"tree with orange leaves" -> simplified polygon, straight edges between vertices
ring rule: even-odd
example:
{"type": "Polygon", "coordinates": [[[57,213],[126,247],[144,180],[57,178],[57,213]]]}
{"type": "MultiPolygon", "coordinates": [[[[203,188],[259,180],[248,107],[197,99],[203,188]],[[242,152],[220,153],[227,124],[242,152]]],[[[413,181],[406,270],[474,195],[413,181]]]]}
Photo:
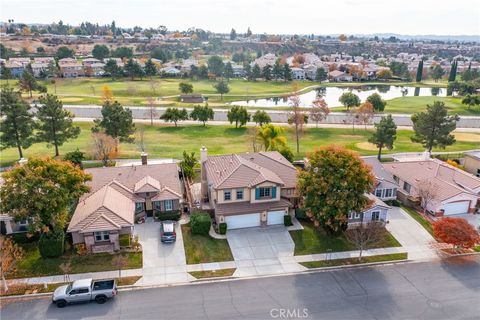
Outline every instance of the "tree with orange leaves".
{"type": "Polygon", "coordinates": [[[0,270],[1,278],[3,283],[4,291],[8,291],[7,281],[6,283],[5,277],[8,273],[14,271],[15,268],[18,261],[22,259],[24,254],[23,249],[19,246],[10,238],[4,236],[0,236],[0,270]]]}
{"type": "Polygon", "coordinates": [[[109,86],[105,85],[102,89],[102,98],[104,103],[111,103],[114,101],[114,97],[111,89],[109,86]]]}
{"type": "Polygon", "coordinates": [[[364,124],[365,128],[365,131],[367,128],[367,124],[369,124],[372,122],[374,115],[374,109],[373,105],[369,102],[367,101],[360,105],[356,112],[357,113],[359,122],[364,124]]]}
{"type": "Polygon", "coordinates": [[[460,218],[444,217],[432,223],[433,231],[435,238],[445,243],[452,244],[455,249],[462,248],[468,249],[473,247],[480,242],[480,237],[479,233],[466,219],[460,218]]]}

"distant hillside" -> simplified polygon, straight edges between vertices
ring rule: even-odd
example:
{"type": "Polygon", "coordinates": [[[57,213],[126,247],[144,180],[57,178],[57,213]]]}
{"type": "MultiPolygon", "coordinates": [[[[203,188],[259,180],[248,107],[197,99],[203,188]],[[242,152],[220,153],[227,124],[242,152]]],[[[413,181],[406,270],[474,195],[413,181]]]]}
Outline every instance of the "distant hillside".
{"type": "Polygon", "coordinates": [[[480,42],[480,35],[404,35],[392,33],[373,33],[375,34],[363,35],[354,35],[359,36],[372,37],[377,36],[380,38],[388,38],[392,36],[402,40],[427,40],[448,41],[471,42],[480,42]]]}

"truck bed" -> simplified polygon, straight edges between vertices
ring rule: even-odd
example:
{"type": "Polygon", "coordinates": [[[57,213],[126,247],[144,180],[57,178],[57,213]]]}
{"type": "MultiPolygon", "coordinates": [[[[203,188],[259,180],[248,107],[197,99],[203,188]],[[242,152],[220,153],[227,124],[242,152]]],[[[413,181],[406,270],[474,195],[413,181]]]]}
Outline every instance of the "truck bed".
{"type": "Polygon", "coordinates": [[[99,280],[97,281],[93,281],[92,290],[92,291],[96,291],[109,290],[113,289],[115,284],[115,280],[99,280]]]}

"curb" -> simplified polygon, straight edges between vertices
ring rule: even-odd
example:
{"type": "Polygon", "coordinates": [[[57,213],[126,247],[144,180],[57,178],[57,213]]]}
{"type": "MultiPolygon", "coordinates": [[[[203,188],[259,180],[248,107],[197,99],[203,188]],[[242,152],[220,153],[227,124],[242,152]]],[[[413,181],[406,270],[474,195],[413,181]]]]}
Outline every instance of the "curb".
{"type": "Polygon", "coordinates": [[[407,259],[392,260],[388,261],[377,262],[363,263],[359,264],[345,265],[334,266],[324,267],[312,268],[304,267],[308,269],[303,272],[314,271],[329,271],[338,269],[353,268],[357,268],[373,266],[391,265],[395,264],[406,263],[411,263],[415,261],[411,260],[407,258],[407,259]]]}

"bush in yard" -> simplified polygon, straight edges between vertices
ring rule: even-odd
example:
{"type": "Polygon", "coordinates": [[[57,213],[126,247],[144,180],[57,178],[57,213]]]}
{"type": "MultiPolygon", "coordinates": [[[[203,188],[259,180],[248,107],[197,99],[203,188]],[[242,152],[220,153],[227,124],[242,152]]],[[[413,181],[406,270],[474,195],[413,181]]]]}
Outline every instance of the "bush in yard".
{"type": "Polygon", "coordinates": [[[295,211],[295,215],[297,219],[306,219],[309,217],[307,217],[305,209],[301,208],[296,208],[295,211]]]}
{"type": "Polygon", "coordinates": [[[81,243],[83,244],[76,244],[75,247],[75,251],[78,255],[83,256],[87,255],[88,253],[88,251],[85,244],[81,243]]]}
{"type": "Polygon", "coordinates": [[[225,223],[220,223],[219,226],[219,232],[221,235],[225,235],[227,231],[227,224],[225,223]]]}
{"type": "Polygon", "coordinates": [[[181,215],[180,211],[166,211],[168,212],[156,211],[155,214],[156,218],[161,221],[169,220],[173,220],[177,221],[179,220],[181,215]]]}
{"type": "Polygon", "coordinates": [[[391,199],[393,200],[386,200],[385,203],[390,206],[399,207],[401,206],[401,202],[400,201],[396,199],[391,199]]]}
{"type": "Polygon", "coordinates": [[[292,221],[292,217],[289,215],[285,215],[284,218],[284,226],[291,226],[293,225],[292,221]]]}
{"type": "Polygon", "coordinates": [[[473,247],[480,242],[480,235],[475,229],[467,220],[462,218],[458,218],[444,217],[432,223],[433,231],[435,238],[441,241],[446,243],[451,244],[456,248],[463,248],[468,249],[473,247]]]}
{"type": "Polygon", "coordinates": [[[209,214],[207,213],[193,213],[190,218],[190,222],[192,233],[193,234],[208,235],[211,225],[211,219],[209,214]]]}
{"type": "Polygon", "coordinates": [[[39,241],[39,247],[40,255],[44,258],[49,258],[58,257],[62,255],[64,251],[64,246],[65,236],[62,231],[51,231],[53,232],[43,233],[42,234],[39,241]]]}
{"type": "Polygon", "coordinates": [[[120,247],[129,247],[131,244],[131,235],[129,234],[123,234],[119,236],[119,243],[120,247]]]}

